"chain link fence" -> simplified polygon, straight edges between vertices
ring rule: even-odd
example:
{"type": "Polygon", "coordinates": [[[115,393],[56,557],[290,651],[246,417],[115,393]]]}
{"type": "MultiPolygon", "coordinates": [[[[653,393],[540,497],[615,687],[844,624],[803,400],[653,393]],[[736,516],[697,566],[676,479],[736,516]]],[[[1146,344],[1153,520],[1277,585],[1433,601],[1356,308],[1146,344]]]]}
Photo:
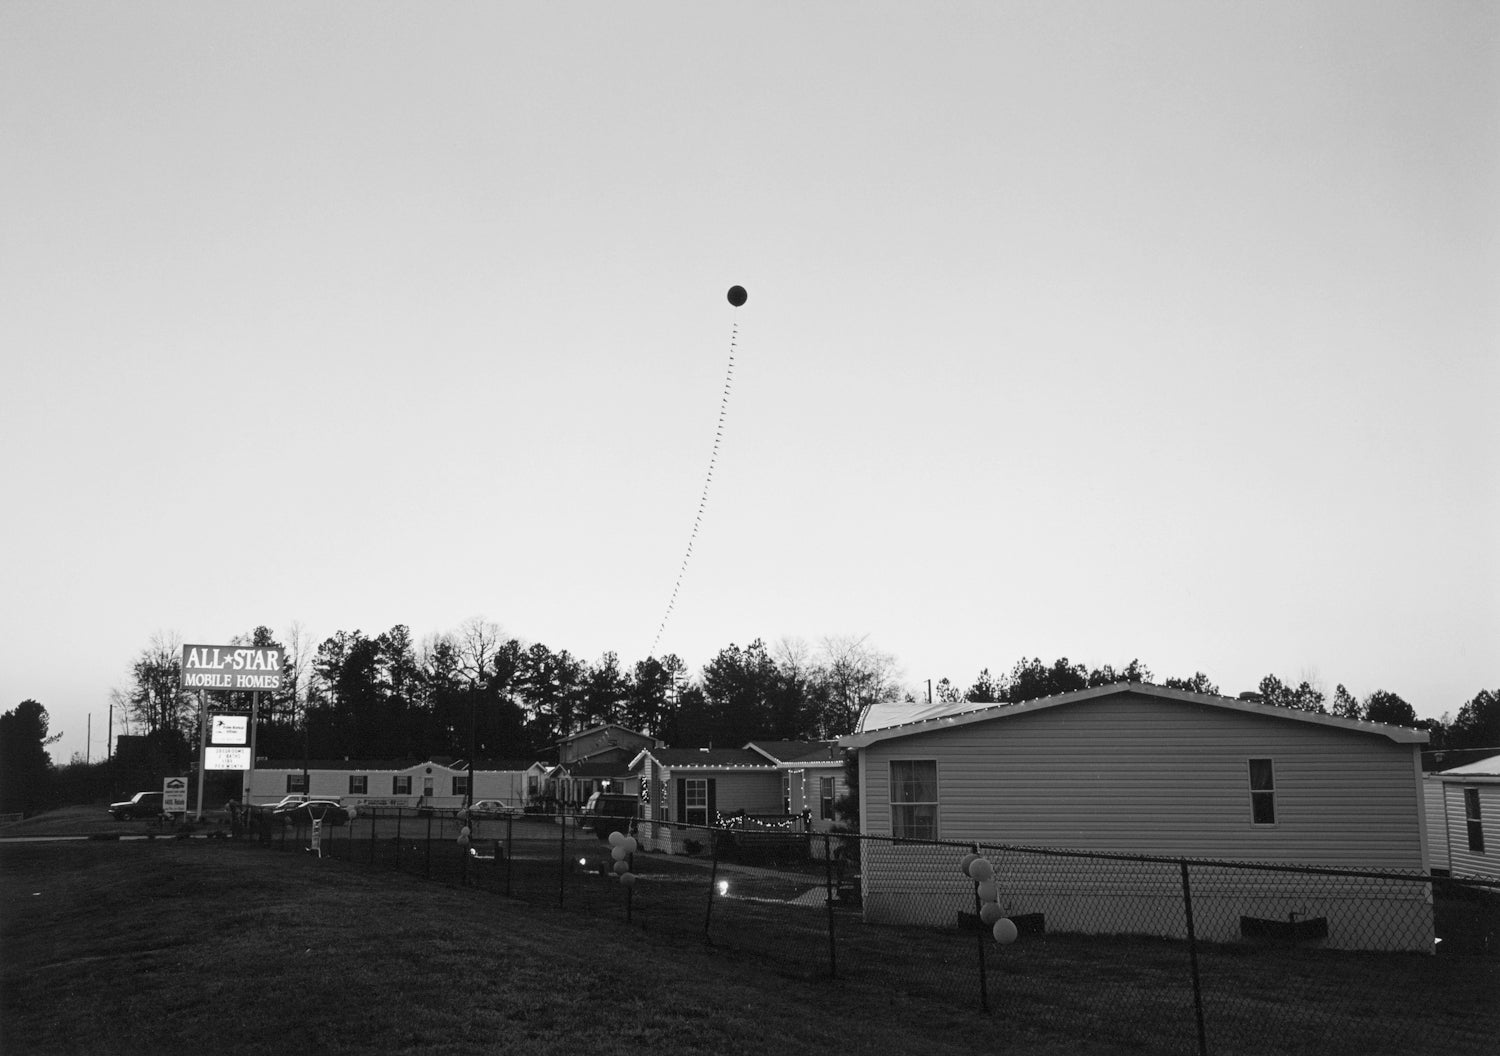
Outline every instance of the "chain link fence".
{"type": "Polygon", "coordinates": [[[593,818],[562,814],[515,814],[466,820],[453,812],[367,808],[344,825],[263,827],[252,835],[274,849],[408,874],[641,928],[666,943],[698,943],[773,962],[790,977],[881,988],[895,1001],[954,1003],[990,1013],[1003,1036],[1075,1037],[1166,1053],[1491,1053],[1500,1034],[1500,879],[1469,879],[887,838],[786,829],[676,827],[670,839],[635,839],[618,850],[593,818]],[[990,863],[989,889],[961,869],[966,854],[990,863]],[[1013,924],[1013,941],[997,943],[990,921],[1000,915],[1013,924]],[[646,844],[681,848],[674,853],[644,851],[646,844]]]}

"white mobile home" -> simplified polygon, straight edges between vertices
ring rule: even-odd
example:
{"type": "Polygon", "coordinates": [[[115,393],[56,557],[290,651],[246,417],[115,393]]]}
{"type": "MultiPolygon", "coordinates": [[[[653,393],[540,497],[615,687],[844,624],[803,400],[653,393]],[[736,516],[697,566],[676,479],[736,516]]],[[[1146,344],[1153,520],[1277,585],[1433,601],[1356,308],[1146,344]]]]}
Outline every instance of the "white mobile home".
{"type": "MultiPolygon", "coordinates": [[[[314,799],[320,796],[337,797],[346,805],[380,807],[430,807],[438,809],[457,809],[466,801],[469,773],[467,761],[366,760],[310,761],[275,760],[262,762],[249,776],[248,803],[272,803],[292,793],[305,793],[314,799]]],[[[515,806],[524,806],[540,795],[545,767],[537,761],[475,761],[473,799],[498,799],[515,806]]]]}
{"type": "Polygon", "coordinates": [[[783,811],[787,816],[806,816],[810,831],[828,831],[836,824],[835,804],[849,791],[844,772],[843,753],[836,741],[754,741],[745,745],[747,749],[765,756],[778,770],[782,786],[783,811]]]}
{"type": "Polygon", "coordinates": [[[1441,811],[1442,830],[1435,842],[1441,849],[1433,854],[1433,867],[1446,870],[1453,877],[1500,878],[1500,754],[1428,776],[1429,788],[1436,784],[1441,811]]]}
{"type": "MultiPolygon", "coordinates": [[[[840,743],[859,752],[862,830],[867,834],[976,843],[1421,873],[1424,869],[1424,823],[1420,748],[1426,732],[1283,709],[1259,703],[1123,682],[1012,705],[956,705],[946,714],[925,705],[920,719],[872,729],[867,722],[840,743]]],[[[1120,915],[1129,908],[1139,920],[1160,918],[1152,933],[1180,932],[1180,881],[1170,869],[1150,881],[1116,866],[1109,877],[1089,859],[1017,858],[1002,880],[1013,914],[1042,913],[1057,930],[1138,930],[1120,915]]],[[[1301,882],[1287,874],[1265,874],[1241,881],[1221,872],[1205,885],[1197,932],[1207,938],[1236,938],[1242,917],[1275,920],[1315,917],[1327,920],[1329,945],[1371,945],[1325,880],[1301,882]]],[[[866,857],[861,880],[867,918],[908,923],[949,923],[958,910],[972,907],[973,889],[926,847],[896,845],[866,857]]],[[[1393,923],[1376,931],[1391,948],[1432,949],[1432,915],[1424,885],[1369,882],[1361,898],[1378,897],[1393,923]]]]}

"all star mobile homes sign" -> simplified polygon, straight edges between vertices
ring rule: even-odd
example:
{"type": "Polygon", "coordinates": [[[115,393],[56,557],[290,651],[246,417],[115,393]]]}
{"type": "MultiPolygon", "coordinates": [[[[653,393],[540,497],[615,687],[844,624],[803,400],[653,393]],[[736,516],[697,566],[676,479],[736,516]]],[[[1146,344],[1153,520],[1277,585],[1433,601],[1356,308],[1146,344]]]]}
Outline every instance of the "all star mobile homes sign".
{"type": "Polygon", "coordinates": [[[276,691],[283,687],[283,650],[279,647],[184,645],[181,669],[181,684],[183,688],[219,691],[276,691]]]}

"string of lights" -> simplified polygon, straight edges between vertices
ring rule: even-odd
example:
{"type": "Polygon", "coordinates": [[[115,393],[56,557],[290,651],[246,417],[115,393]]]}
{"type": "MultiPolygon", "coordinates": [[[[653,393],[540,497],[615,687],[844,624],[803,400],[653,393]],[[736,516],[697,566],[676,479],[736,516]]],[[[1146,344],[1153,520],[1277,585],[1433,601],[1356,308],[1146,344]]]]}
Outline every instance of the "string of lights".
{"type": "MultiPolygon", "coordinates": [[[[705,515],[709,493],[723,440],[732,386],[737,346],[738,324],[737,319],[732,325],[727,363],[717,425],[711,448],[706,475],[698,507],[683,557],[667,604],[648,655],[655,656],[668,622],[675,608],[687,568],[705,515]]],[[[747,296],[742,287],[736,286],[729,291],[728,297],[730,304],[737,308],[744,304],[747,296]]]]}

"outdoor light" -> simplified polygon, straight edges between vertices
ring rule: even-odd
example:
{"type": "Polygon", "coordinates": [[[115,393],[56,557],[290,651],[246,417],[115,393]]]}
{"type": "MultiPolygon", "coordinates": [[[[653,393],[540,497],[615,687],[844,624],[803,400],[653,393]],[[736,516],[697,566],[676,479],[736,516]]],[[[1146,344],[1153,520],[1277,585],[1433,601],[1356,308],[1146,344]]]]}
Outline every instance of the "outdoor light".
{"type": "Polygon", "coordinates": [[[721,897],[727,895],[729,887],[729,884],[727,880],[720,880],[718,883],[718,892],[721,897]]]}

